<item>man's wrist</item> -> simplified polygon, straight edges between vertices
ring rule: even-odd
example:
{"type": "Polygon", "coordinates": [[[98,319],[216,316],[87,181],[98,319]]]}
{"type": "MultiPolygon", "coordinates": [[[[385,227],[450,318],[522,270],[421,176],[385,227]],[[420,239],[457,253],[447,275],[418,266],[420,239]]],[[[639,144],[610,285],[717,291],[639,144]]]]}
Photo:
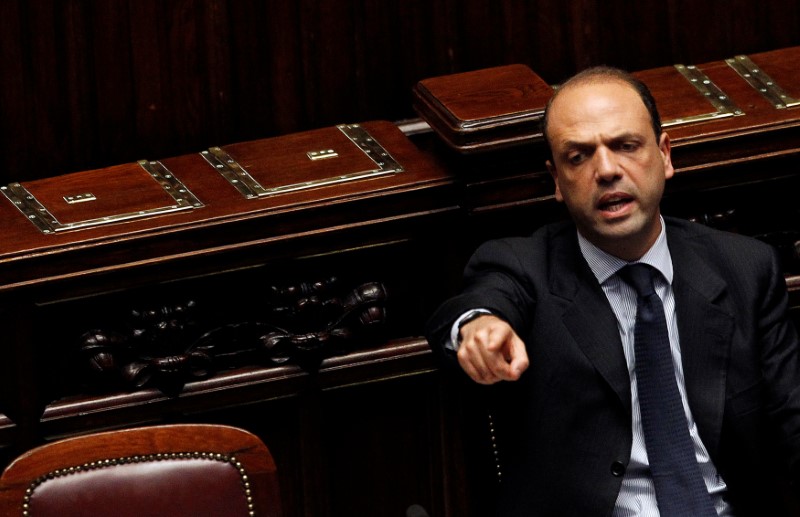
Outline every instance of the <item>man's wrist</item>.
{"type": "Polygon", "coordinates": [[[461,338],[460,331],[463,326],[469,322],[483,315],[493,314],[488,309],[481,308],[477,309],[472,309],[462,314],[454,323],[451,329],[451,336],[450,341],[446,344],[445,348],[457,352],[461,342],[461,338]]]}

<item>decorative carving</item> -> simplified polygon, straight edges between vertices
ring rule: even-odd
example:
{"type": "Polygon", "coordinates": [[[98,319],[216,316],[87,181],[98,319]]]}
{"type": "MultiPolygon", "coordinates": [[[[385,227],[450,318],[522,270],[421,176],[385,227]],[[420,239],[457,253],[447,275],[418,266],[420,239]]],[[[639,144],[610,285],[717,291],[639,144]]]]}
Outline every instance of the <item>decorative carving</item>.
{"type": "Polygon", "coordinates": [[[265,308],[266,321],[234,322],[203,331],[196,320],[197,302],[191,301],[182,304],[130,311],[128,325],[122,329],[93,329],[81,335],[79,346],[83,361],[90,375],[90,386],[100,390],[156,387],[166,393],[175,394],[181,391],[186,382],[210,377],[220,370],[255,364],[278,365],[293,363],[310,370],[317,369],[324,358],[347,353],[355,348],[385,322],[386,290],[382,284],[375,282],[363,284],[342,293],[336,278],[329,278],[322,281],[270,288],[271,297],[265,308]]]}
{"type": "Polygon", "coordinates": [[[734,208],[720,212],[712,213],[705,213],[688,217],[689,220],[698,223],[720,229],[731,230],[737,222],[737,212],[734,208]]]}

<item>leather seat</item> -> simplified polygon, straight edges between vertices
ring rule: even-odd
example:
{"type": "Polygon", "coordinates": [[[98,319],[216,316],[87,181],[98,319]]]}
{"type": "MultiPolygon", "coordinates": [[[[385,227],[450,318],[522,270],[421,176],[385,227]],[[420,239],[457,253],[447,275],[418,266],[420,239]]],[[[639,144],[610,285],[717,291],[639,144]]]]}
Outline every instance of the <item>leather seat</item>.
{"type": "Polygon", "coordinates": [[[222,425],[181,424],[145,427],[97,433],[65,439],[35,448],[21,455],[6,468],[0,480],[0,516],[66,517],[104,517],[249,516],[280,517],[282,513],[276,465],[266,445],[256,436],[244,430],[222,425]]]}

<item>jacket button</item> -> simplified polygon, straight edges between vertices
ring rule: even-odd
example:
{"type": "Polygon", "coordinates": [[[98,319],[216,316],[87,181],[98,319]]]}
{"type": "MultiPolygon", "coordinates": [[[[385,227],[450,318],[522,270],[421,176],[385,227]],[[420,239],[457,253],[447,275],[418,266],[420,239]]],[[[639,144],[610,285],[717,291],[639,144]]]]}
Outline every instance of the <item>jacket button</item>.
{"type": "Polygon", "coordinates": [[[624,475],[626,468],[622,462],[618,461],[614,461],[611,466],[611,471],[612,475],[616,477],[620,477],[624,475]]]}

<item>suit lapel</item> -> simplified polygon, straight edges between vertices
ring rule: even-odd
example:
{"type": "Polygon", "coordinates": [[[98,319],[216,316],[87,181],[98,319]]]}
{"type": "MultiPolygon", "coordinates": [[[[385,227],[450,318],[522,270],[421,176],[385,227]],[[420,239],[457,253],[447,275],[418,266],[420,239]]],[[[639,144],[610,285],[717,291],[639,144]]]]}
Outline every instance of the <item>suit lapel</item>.
{"type": "MultiPolygon", "coordinates": [[[[726,290],[726,281],[708,266],[705,260],[693,251],[683,232],[667,225],[667,235],[675,273],[673,284],[684,373],[688,400],[705,445],[710,452],[718,449],[724,408],[726,379],[734,322],[733,316],[718,305],[726,290]]],[[[573,226],[561,231],[553,236],[550,261],[551,267],[550,282],[552,294],[563,300],[562,321],[579,347],[616,394],[626,409],[630,412],[630,381],[615,317],[602,290],[580,252],[573,226]]]]}
{"type": "Polygon", "coordinates": [[[551,267],[550,282],[551,293],[563,301],[562,321],[573,338],[588,359],[617,395],[620,401],[629,413],[631,408],[630,381],[616,319],[605,295],[580,252],[574,226],[554,236],[550,260],[551,267]]]}
{"type": "Polygon", "coordinates": [[[709,268],[704,260],[692,251],[685,238],[676,232],[668,232],[668,242],[675,272],[673,284],[682,358],[688,401],[704,443],[709,451],[716,451],[718,447],[723,417],[727,371],[734,323],[733,316],[720,307],[719,302],[726,289],[726,281],[709,268]]]}

